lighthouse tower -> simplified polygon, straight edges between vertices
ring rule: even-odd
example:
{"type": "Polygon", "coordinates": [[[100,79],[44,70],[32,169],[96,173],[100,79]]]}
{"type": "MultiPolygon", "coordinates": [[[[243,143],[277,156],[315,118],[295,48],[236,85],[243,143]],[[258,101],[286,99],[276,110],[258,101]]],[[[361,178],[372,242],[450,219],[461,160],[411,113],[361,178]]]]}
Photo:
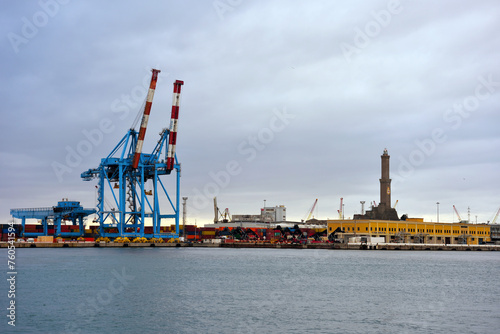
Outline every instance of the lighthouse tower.
{"type": "Polygon", "coordinates": [[[378,206],[374,206],[371,210],[367,210],[365,214],[358,214],[354,215],[354,219],[399,220],[398,215],[395,209],[391,207],[391,190],[390,167],[389,163],[390,159],[387,149],[384,149],[383,153],[381,156],[381,167],[380,190],[380,202],[378,206]]]}
{"type": "Polygon", "coordinates": [[[389,176],[390,172],[389,171],[389,161],[390,157],[388,153],[387,149],[384,149],[383,155],[381,157],[381,168],[380,191],[380,201],[379,206],[386,208],[391,208],[391,180],[389,176]]]}

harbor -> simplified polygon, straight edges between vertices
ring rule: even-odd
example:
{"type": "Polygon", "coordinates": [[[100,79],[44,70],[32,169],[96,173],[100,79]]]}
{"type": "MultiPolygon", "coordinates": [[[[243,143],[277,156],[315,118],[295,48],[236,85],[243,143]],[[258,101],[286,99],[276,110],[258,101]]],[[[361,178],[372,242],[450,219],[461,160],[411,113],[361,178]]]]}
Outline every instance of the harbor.
{"type": "MultiPolygon", "coordinates": [[[[246,242],[206,242],[192,243],[182,242],[176,243],[172,242],[162,243],[143,243],[85,242],[54,242],[50,243],[44,242],[15,242],[13,245],[17,248],[87,248],[91,247],[110,248],[121,248],[125,247],[138,248],[156,247],[163,248],[189,247],[200,248],[263,248],[286,249],[316,249],[339,250],[381,250],[404,251],[500,251],[500,245],[480,245],[446,244],[442,245],[430,244],[412,244],[384,243],[375,244],[357,243],[307,243],[303,244],[297,243],[246,242]]],[[[7,248],[10,243],[4,242],[0,242],[0,248],[7,248]]]]}
{"type": "Polygon", "coordinates": [[[500,245],[500,225],[496,224],[500,211],[500,207],[491,221],[471,224],[470,209],[466,220],[462,218],[457,209],[453,207],[459,222],[447,223],[439,220],[439,202],[437,208],[437,222],[431,222],[405,214],[399,215],[396,209],[398,201],[392,204],[391,198],[393,194],[390,173],[390,155],[386,147],[381,156],[380,201],[369,203],[369,208],[365,210],[365,201],[360,201],[361,213],[354,214],[352,218],[345,219],[344,201],[340,197],[339,219],[316,219],[313,214],[318,202],[317,198],[308,213],[300,222],[287,220],[287,209],[285,205],[268,206],[265,201],[259,213],[230,214],[229,208],[220,208],[214,195],[214,214],[213,223],[198,225],[187,224],[187,197],[182,197],[182,225],[181,221],[180,163],[177,159],[176,149],[182,80],[174,80],[173,85],[173,100],[171,110],[170,127],[162,129],[157,145],[151,153],[144,153],[142,149],[160,70],[153,69],[146,101],[135,122],[106,158],[101,159],[99,166],[82,172],[80,176],[83,181],[98,181],[94,187],[96,194],[96,208],[84,208],[80,202],[64,198],[54,206],[19,208],[11,209],[12,223],[1,225],[0,242],[20,242],[21,247],[45,247],[38,243],[32,243],[28,246],[23,245],[22,241],[49,241],[42,238],[52,238],[53,247],[169,247],[173,244],[187,246],[196,244],[211,245],[218,239],[221,247],[254,247],[277,248],[286,247],[340,249],[408,249],[445,250],[472,249],[471,247],[500,245]],[[139,116],[143,116],[139,131],[134,130],[138,124],[139,116]],[[162,179],[169,179],[173,183],[169,186],[165,186],[162,179]]]}

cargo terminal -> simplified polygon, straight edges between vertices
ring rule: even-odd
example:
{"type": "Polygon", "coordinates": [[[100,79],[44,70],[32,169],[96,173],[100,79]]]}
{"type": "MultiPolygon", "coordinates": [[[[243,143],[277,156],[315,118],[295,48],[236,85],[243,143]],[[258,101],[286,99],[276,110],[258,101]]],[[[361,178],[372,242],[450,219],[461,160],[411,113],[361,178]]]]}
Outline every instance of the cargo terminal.
{"type": "Polygon", "coordinates": [[[80,242],[161,243],[176,243],[180,240],[190,242],[217,241],[230,242],[250,241],[272,243],[329,243],[346,244],[371,239],[386,243],[439,244],[468,244],[475,245],[500,243],[500,225],[495,225],[500,209],[490,224],[470,224],[468,220],[457,223],[429,223],[420,218],[412,218],[405,215],[399,217],[395,207],[391,207],[390,157],[386,148],[381,156],[380,201],[365,212],[355,215],[351,221],[343,219],[342,198],[339,220],[319,220],[311,217],[318,200],[315,201],[308,215],[300,222],[288,221],[286,215],[287,209],[284,205],[266,206],[265,202],[260,214],[238,214],[231,216],[228,209],[220,210],[214,197],[214,223],[201,227],[186,224],[186,205],[187,197],[183,197],[183,223],[179,225],[180,215],[180,178],[181,164],[177,159],[176,150],[181,88],[185,83],[180,80],[174,81],[170,125],[162,130],[156,145],[150,153],[143,153],[143,146],[157,81],[160,70],[152,69],[152,76],[144,107],[129,130],[108,155],[100,160],[99,165],[80,174],[83,181],[97,180],[96,191],[96,208],[83,208],[78,201],[64,199],[51,207],[11,209],[12,223],[1,225],[0,240],[9,242],[15,238],[49,240],[51,236],[55,242],[76,241],[80,242]],[[92,225],[85,221],[92,214],[96,215],[92,225]],[[36,224],[27,223],[31,219],[37,220],[36,224]],[[21,219],[21,224],[15,223],[15,219],[21,219]],[[136,127],[141,119],[138,132],[136,127]]]}

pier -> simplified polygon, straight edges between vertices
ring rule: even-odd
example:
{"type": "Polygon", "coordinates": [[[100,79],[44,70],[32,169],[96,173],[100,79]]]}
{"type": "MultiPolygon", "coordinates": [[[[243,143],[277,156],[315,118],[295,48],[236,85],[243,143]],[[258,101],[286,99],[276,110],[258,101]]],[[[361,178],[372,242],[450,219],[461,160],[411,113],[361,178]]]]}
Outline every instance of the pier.
{"type": "MultiPolygon", "coordinates": [[[[343,250],[388,250],[397,251],[401,250],[408,251],[500,251],[500,245],[478,245],[456,244],[410,244],[388,243],[371,244],[349,243],[317,243],[299,244],[281,243],[259,242],[239,242],[217,243],[189,243],[185,242],[175,243],[124,243],[102,242],[55,242],[51,243],[43,242],[14,242],[15,248],[66,248],[99,247],[105,248],[142,247],[172,247],[229,248],[265,248],[288,249],[320,249],[343,250]]],[[[10,244],[6,242],[0,242],[0,248],[7,248],[10,244]]]]}

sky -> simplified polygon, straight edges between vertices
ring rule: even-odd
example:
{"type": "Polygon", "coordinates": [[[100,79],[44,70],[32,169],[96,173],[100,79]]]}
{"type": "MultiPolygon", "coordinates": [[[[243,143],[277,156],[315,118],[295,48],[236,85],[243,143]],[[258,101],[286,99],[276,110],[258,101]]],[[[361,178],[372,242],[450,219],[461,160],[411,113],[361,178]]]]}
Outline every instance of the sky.
{"type": "MultiPolygon", "coordinates": [[[[43,0],[2,2],[0,14],[1,71],[0,222],[10,221],[10,208],[51,207],[63,198],[79,201],[85,207],[96,207],[95,181],[84,182],[79,174],[99,165],[131,127],[145,99],[152,68],[161,69],[144,144],[144,152],[152,151],[161,129],[169,126],[174,80],[183,80],[177,140],[177,157],[182,166],[180,195],[188,197],[187,222],[200,225],[213,222],[213,196],[221,209],[228,208],[231,214],[259,214],[262,206],[286,205],[288,220],[299,221],[307,217],[316,198],[315,219],[337,219],[342,197],[346,219],[362,211],[360,201],[379,202],[380,157],[386,147],[391,157],[392,201],[399,213],[434,221],[457,221],[454,204],[463,219],[480,222],[491,221],[500,207],[500,5],[497,0],[389,1],[309,1],[279,0],[257,1],[233,0],[197,1],[96,1],[43,0]]],[[[175,177],[167,176],[166,182],[171,185],[175,177]]]]}

